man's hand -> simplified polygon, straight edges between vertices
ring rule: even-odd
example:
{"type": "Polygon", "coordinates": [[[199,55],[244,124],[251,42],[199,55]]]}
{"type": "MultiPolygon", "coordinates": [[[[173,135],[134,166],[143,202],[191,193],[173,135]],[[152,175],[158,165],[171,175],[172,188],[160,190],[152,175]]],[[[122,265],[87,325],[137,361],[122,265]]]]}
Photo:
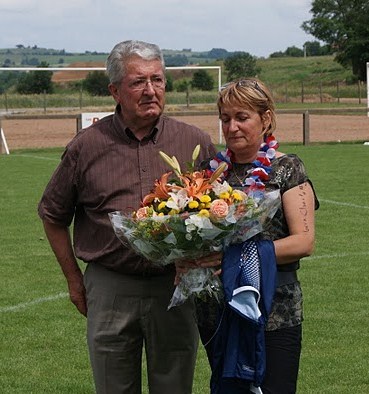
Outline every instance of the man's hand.
{"type": "Polygon", "coordinates": [[[83,277],[82,274],[78,280],[78,278],[75,280],[68,282],[69,293],[71,302],[75,305],[77,309],[82,315],[87,316],[87,312],[86,291],[83,282],[83,277]]]}

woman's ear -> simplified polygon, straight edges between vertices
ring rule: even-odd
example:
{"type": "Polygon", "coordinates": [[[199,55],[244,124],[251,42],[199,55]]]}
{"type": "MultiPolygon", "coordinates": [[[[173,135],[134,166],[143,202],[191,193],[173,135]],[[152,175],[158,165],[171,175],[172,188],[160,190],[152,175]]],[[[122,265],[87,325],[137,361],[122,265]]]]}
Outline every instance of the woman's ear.
{"type": "Polygon", "coordinates": [[[263,130],[264,133],[268,131],[270,129],[271,123],[271,112],[272,111],[268,110],[267,111],[266,110],[262,116],[263,130]]]}

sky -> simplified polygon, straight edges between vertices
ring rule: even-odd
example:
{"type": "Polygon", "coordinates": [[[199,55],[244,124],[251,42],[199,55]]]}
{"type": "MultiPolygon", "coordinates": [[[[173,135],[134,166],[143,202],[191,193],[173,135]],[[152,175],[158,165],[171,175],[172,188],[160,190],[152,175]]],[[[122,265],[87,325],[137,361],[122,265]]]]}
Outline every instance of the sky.
{"type": "Polygon", "coordinates": [[[272,52],[285,51],[288,47],[295,46],[302,49],[305,41],[315,41],[314,37],[306,34],[301,28],[301,24],[312,17],[309,12],[312,0],[129,0],[0,0],[0,48],[13,48],[17,45],[32,46],[36,45],[41,48],[63,49],[68,52],[77,52],[94,51],[108,53],[118,42],[130,39],[137,39],[157,44],[163,49],[181,50],[186,48],[202,52],[217,48],[223,48],[230,52],[243,51],[258,57],[268,57],[272,52]]]}

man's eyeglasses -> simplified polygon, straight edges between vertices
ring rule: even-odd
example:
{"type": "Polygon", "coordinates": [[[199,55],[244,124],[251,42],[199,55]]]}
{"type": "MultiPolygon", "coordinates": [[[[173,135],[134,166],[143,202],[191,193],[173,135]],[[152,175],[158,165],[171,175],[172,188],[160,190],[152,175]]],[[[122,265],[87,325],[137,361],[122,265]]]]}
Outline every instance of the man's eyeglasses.
{"type": "Polygon", "coordinates": [[[155,76],[157,77],[152,77],[149,79],[137,79],[128,84],[132,91],[141,91],[145,89],[149,83],[151,84],[153,88],[162,89],[164,89],[166,85],[166,81],[163,77],[155,76]]]}
{"type": "Polygon", "coordinates": [[[267,96],[266,94],[259,85],[257,81],[245,79],[246,80],[240,80],[236,82],[231,82],[224,84],[226,85],[221,86],[220,91],[221,91],[227,88],[233,84],[236,88],[241,86],[242,87],[248,87],[252,88],[256,90],[260,93],[265,97],[267,98],[267,96]]]}

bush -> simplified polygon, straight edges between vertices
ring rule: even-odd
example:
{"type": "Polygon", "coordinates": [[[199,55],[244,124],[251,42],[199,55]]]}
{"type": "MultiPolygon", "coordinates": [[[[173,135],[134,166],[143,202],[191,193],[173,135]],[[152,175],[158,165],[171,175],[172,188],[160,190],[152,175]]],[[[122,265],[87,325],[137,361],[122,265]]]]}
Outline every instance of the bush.
{"type": "Polygon", "coordinates": [[[107,75],[104,71],[91,71],[87,76],[83,82],[82,87],[89,93],[94,96],[109,96],[110,92],[108,88],[109,83],[110,83],[109,79],[107,75]]]}
{"type": "MultiPolygon", "coordinates": [[[[31,71],[22,74],[20,78],[16,87],[16,91],[21,94],[30,94],[53,93],[54,88],[52,80],[52,71],[31,71]]],[[[46,62],[42,62],[39,67],[48,67],[48,64],[46,62]]]]}

